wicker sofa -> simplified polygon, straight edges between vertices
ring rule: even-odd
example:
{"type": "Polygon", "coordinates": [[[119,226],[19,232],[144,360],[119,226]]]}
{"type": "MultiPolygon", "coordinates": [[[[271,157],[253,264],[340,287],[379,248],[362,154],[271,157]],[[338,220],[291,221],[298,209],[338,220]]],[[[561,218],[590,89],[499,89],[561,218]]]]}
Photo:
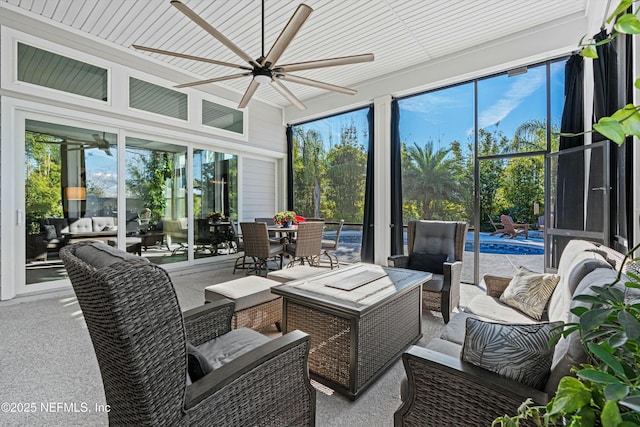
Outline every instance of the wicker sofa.
{"type": "MultiPolygon", "coordinates": [[[[554,350],[551,370],[545,385],[539,389],[520,383],[461,360],[461,352],[465,339],[467,318],[472,317],[496,323],[511,324],[537,324],[542,323],[503,303],[498,299],[510,283],[510,279],[485,275],[486,295],[475,296],[461,313],[456,314],[444,329],[440,337],[432,340],[426,347],[413,346],[402,356],[407,378],[401,387],[402,403],[394,416],[395,426],[476,425],[491,425],[492,420],[501,415],[515,413],[517,409],[527,398],[532,398],[537,404],[546,404],[557,388],[560,378],[569,375],[571,367],[585,361],[585,356],[576,334],[560,339],[554,350]]],[[[589,294],[593,285],[601,286],[614,282],[617,273],[616,269],[623,258],[621,254],[603,246],[582,240],[573,240],[567,245],[560,259],[558,270],[559,281],[549,301],[544,321],[575,322],[576,318],[569,310],[578,302],[572,300],[574,294],[589,294]]]]}

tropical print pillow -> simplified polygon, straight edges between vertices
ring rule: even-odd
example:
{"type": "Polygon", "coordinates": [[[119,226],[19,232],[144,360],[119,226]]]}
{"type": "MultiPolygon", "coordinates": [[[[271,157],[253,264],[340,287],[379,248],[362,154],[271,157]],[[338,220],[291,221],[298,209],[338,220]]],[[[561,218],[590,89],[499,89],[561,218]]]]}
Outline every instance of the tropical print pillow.
{"type": "Polygon", "coordinates": [[[553,334],[552,329],[563,324],[561,322],[530,324],[507,324],[486,322],[469,316],[466,320],[466,333],[461,355],[462,360],[516,381],[543,390],[548,378],[553,358],[554,348],[549,348],[548,343],[553,334]]]}
{"type": "Polygon", "coordinates": [[[541,320],[545,308],[553,292],[559,281],[560,277],[555,274],[536,273],[521,266],[516,274],[500,297],[500,301],[508,305],[521,311],[536,320],[541,320]]]}

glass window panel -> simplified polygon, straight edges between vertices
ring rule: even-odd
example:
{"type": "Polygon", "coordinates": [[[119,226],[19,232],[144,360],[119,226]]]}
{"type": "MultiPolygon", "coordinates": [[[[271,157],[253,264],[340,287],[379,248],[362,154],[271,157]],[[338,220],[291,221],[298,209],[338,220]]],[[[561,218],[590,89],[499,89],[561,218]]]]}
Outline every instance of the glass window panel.
{"type": "Polygon", "coordinates": [[[546,83],[546,65],[528,68],[527,73],[510,76],[505,74],[478,81],[478,133],[488,133],[493,135],[498,145],[499,154],[527,152],[546,150],[546,120],[547,114],[546,83]]]}
{"type": "Polygon", "coordinates": [[[243,133],[243,111],[238,110],[205,100],[202,100],[202,124],[208,126],[226,130],[241,134],[243,133]]]}
{"type": "Polygon", "coordinates": [[[186,175],[185,176],[187,147],[150,140],[127,137],[126,142],[126,153],[125,157],[126,167],[126,229],[128,237],[137,237],[141,239],[143,255],[155,263],[163,263],[187,260],[188,238],[186,175]]]}
{"type": "MultiPolygon", "coordinates": [[[[405,226],[409,220],[424,219],[453,220],[472,223],[474,204],[473,191],[465,191],[474,187],[474,91],[472,83],[451,87],[399,100],[400,121],[399,125],[401,145],[403,210],[403,222],[405,226]]],[[[462,281],[473,282],[473,248],[465,252],[464,256],[462,281]]],[[[407,241],[405,228],[405,246],[407,241]]]]}
{"type": "Polygon", "coordinates": [[[561,126],[562,116],[564,105],[565,65],[566,67],[566,60],[550,63],[550,84],[551,88],[550,93],[550,102],[551,108],[550,112],[551,120],[551,153],[559,150],[559,134],[561,126]]]}
{"type": "Polygon", "coordinates": [[[65,244],[81,240],[96,239],[109,243],[117,237],[117,172],[116,149],[117,135],[105,132],[31,120],[25,122],[25,202],[27,223],[26,284],[63,279],[67,275],[58,255],[59,249],[65,244]]]}
{"type": "Polygon", "coordinates": [[[344,219],[346,223],[340,236],[337,253],[340,261],[355,262],[360,260],[360,250],[362,238],[362,228],[368,145],[368,131],[367,108],[298,125],[293,127],[294,187],[294,207],[297,214],[307,217],[324,219],[327,224],[326,238],[331,240],[331,232],[335,240],[335,228],[340,220],[344,219]]]}
{"type": "Polygon", "coordinates": [[[206,150],[194,149],[193,156],[194,180],[193,196],[196,252],[194,257],[198,258],[231,253],[237,250],[234,240],[229,220],[237,221],[237,156],[206,150]]]}
{"type": "Polygon", "coordinates": [[[188,116],[188,98],[186,94],[160,86],[130,77],[129,84],[129,106],[133,108],[183,120],[187,120],[188,116]]]}
{"type": "Polygon", "coordinates": [[[18,80],[103,101],[108,101],[108,70],[18,42],[18,80]]]}

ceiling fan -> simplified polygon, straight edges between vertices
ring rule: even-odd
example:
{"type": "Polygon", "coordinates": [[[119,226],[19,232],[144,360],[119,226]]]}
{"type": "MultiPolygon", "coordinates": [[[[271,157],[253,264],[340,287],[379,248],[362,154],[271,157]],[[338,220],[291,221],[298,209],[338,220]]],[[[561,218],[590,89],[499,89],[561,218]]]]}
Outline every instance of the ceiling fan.
{"type": "Polygon", "coordinates": [[[304,4],[300,4],[280,34],[268,53],[264,53],[264,0],[262,2],[262,54],[258,59],[253,58],[180,1],[172,0],[171,4],[250,65],[241,65],[185,54],[137,45],[132,45],[136,49],[224,66],[244,70],[240,73],[182,84],[174,87],[181,88],[252,76],[252,79],[241,100],[238,107],[245,108],[260,84],[269,84],[291,103],[301,109],[305,109],[304,104],[280,81],[282,80],[352,95],[356,93],[356,90],[290,74],[291,72],[374,61],[374,57],[372,53],[287,64],[276,64],[282,55],[313,10],[312,8],[304,4]]]}
{"type": "Polygon", "coordinates": [[[49,133],[45,134],[41,134],[35,138],[37,142],[51,144],[74,146],[74,148],[68,148],[67,151],[78,151],[93,148],[97,148],[101,150],[109,156],[113,156],[110,150],[111,145],[107,140],[96,133],[92,134],[93,140],[88,140],[73,137],[53,135],[49,133]],[[47,139],[49,138],[55,138],[55,140],[47,139]]]}

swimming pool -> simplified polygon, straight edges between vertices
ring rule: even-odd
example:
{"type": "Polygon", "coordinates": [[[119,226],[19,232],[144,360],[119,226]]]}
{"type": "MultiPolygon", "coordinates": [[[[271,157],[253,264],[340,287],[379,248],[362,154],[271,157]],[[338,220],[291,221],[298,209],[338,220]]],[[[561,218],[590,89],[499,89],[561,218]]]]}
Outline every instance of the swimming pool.
{"type": "MultiPolygon", "coordinates": [[[[519,255],[540,255],[544,254],[544,247],[540,245],[525,245],[507,242],[481,242],[479,244],[480,252],[483,253],[502,254],[519,255]]],[[[472,252],[474,251],[474,245],[473,241],[467,241],[465,244],[465,251],[472,252]]]]}

